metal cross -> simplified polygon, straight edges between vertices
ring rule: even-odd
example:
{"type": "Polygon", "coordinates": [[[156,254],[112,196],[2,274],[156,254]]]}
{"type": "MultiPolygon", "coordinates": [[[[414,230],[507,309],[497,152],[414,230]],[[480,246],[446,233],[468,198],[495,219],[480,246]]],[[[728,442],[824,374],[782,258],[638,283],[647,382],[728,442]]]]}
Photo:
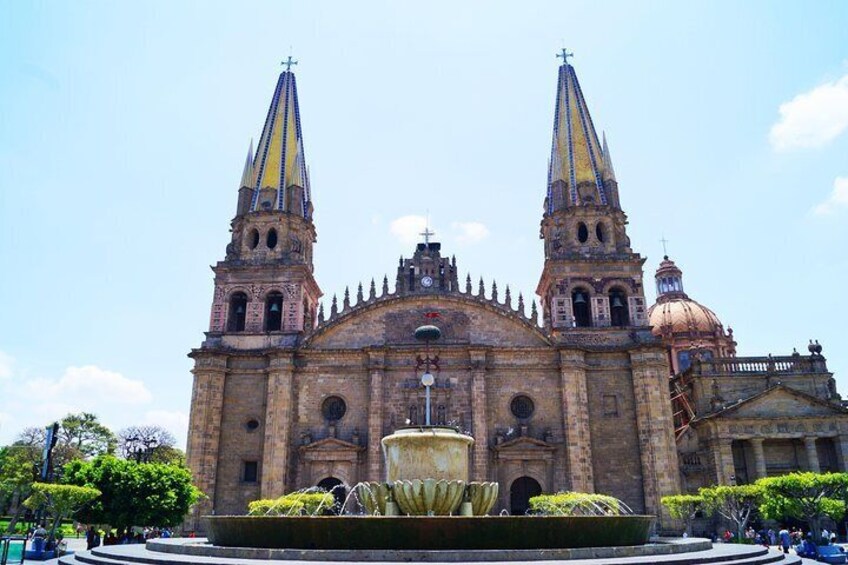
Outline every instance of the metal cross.
{"type": "Polygon", "coordinates": [[[561,53],[556,55],[557,58],[562,58],[564,64],[567,64],[567,58],[572,57],[574,56],[573,52],[568,52],[566,48],[562,48],[561,53]]]}
{"type": "Polygon", "coordinates": [[[667,245],[668,241],[663,235],[660,241],[662,243],[664,251],[664,256],[667,256],[667,245]]]}
{"type": "Polygon", "coordinates": [[[429,246],[429,245],[430,239],[429,241],[430,236],[435,235],[435,232],[429,230],[429,227],[426,227],[424,231],[419,234],[420,235],[424,236],[425,245],[429,246]]]}
{"type": "Polygon", "coordinates": [[[291,66],[299,64],[298,63],[298,61],[294,61],[291,55],[289,55],[286,61],[282,61],[281,64],[286,66],[286,72],[290,71],[291,66]]]}

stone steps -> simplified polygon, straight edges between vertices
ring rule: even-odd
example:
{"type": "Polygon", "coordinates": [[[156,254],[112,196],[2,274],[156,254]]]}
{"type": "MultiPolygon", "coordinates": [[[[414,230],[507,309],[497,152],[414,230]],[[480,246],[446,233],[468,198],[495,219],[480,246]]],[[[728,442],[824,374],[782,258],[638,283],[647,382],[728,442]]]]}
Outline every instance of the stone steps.
{"type": "MultiPolygon", "coordinates": [[[[765,565],[769,564],[790,565],[801,565],[801,559],[794,555],[788,555],[761,547],[730,544],[716,544],[711,550],[665,555],[643,556],[623,558],[589,559],[568,560],[569,565],[647,565],[651,564],[666,565],[765,565]]],[[[143,544],[103,547],[66,556],[59,559],[60,565],[242,565],[246,564],[267,565],[290,565],[299,561],[283,560],[235,558],[181,554],[148,550],[143,544]]],[[[478,552],[471,551],[464,554],[462,559],[452,559],[452,561],[475,561],[475,557],[478,552]]],[[[394,561],[400,563],[406,560],[399,553],[394,561]]],[[[520,559],[516,559],[511,563],[520,563],[520,559]]]]}

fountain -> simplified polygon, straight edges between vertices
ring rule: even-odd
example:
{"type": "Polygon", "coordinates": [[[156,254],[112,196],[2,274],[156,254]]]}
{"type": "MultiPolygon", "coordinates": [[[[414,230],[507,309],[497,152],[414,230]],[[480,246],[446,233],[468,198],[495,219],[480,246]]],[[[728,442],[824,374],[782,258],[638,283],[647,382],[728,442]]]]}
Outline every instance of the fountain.
{"type": "Polygon", "coordinates": [[[652,516],[626,515],[627,506],[622,503],[603,509],[566,515],[510,516],[488,516],[497,499],[499,485],[495,482],[469,482],[467,461],[474,438],[452,427],[430,424],[430,388],[435,381],[431,372],[430,343],[440,338],[441,332],[437,326],[425,325],[415,330],[415,337],[425,344],[426,354],[421,382],[426,391],[425,425],[403,427],[382,439],[386,473],[386,482],[365,482],[354,485],[353,494],[366,515],[317,516],[208,516],[209,541],[216,546],[247,548],[311,549],[328,550],[391,550],[530,549],[629,546],[646,544],[653,520],[652,516]]]}

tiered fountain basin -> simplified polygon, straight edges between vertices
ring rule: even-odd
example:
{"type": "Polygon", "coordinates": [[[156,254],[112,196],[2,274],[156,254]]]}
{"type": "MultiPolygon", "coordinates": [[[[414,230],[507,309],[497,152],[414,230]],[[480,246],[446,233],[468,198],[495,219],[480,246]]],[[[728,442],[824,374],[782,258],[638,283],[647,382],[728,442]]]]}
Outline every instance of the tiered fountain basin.
{"type": "Polygon", "coordinates": [[[353,493],[366,514],[331,516],[207,516],[209,542],[215,546],[249,548],[321,550],[517,550],[636,546],[647,543],[654,517],[641,515],[487,516],[497,499],[498,486],[495,482],[468,482],[468,457],[473,438],[453,428],[442,426],[424,426],[400,429],[382,440],[387,478],[385,482],[358,483],[353,493]]]}

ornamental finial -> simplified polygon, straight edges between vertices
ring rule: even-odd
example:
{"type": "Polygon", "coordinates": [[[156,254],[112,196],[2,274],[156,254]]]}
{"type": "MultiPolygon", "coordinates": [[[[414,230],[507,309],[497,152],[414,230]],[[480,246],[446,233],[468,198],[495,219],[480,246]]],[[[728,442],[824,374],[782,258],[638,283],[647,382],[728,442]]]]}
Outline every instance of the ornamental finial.
{"type": "Polygon", "coordinates": [[[574,56],[573,52],[566,51],[568,50],[564,47],[561,49],[561,53],[556,55],[557,58],[562,58],[563,60],[563,64],[568,64],[567,59],[574,56]]]}
{"type": "Polygon", "coordinates": [[[298,64],[298,61],[293,60],[292,55],[288,55],[287,60],[281,62],[281,65],[285,65],[286,67],[286,72],[289,72],[292,66],[298,64]]]}

